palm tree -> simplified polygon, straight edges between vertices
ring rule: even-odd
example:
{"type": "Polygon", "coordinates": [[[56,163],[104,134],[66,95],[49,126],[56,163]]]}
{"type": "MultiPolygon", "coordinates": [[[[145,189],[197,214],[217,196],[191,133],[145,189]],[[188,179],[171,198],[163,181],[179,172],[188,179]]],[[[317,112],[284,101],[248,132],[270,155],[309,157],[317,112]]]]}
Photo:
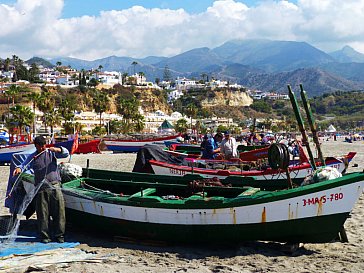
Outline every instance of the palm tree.
{"type": "Polygon", "coordinates": [[[140,81],[141,84],[142,82],[142,80],[145,75],[145,73],[143,72],[139,72],[138,74],[140,81]]]}
{"type": "Polygon", "coordinates": [[[135,114],[133,118],[134,126],[136,132],[142,132],[145,127],[145,121],[144,116],[139,113],[135,114]]]}
{"type": "Polygon", "coordinates": [[[121,98],[120,103],[117,109],[118,113],[122,115],[123,117],[123,124],[124,132],[129,132],[125,130],[130,130],[130,128],[131,122],[134,116],[138,114],[139,101],[134,97],[129,99],[125,99],[121,98]]]}
{"type": "Polygon", "coordinates": [[[123,85],[126,81],[128,76],[128,73],[123,73],[122,76],[122,83],[123,85]]]}
{"type": "Polygon", "coordinates": [[[10,118],[9,123],[16,125],[19,129],[20,135],[23,131],[23,127],[26,126],[30,126],[34,118],[34,114],[30,108],[30,107],[19,105],[15,105],[15,106],[10,108],[10,112],[12,117],[10,118]]]}
{"type": "Polygon", "coordinates": [[[40,93],[32,92],[28,94],[27,93],[27,97],[31,100],[33,107],[33,112],[34,116],[33,121],[33,134],[36,134],[36,115],[35,113],[36,107],[38,103],[41,96],[40,93]]]}
{"type": "Polygon", "coordinates": [[[192,119],[195,118],[196,114],[197,114],[198,110],[196,106],[194,104],[190,103],[187,107],[187,113],[190,117],[191,121],[190,127],[191,125],[191,132],[192,130],[192,119]]]}
{"type": "Polygon", "coordinates": [[[51,128],[51,134],[53,135],[54,130],[54,126],[61,124],[62,117],[60,113],[57,109],[53,109],[45,113],[45,116],[48,124],[51,128]]]}
{"type": "Polygon", "coordinates": [[[41,88],[43,89],[38,102],[38,106],[39,110],[43,112],[43,120],[45,128],[46,130],[47,128],[47,118],[50,117],[46,115],[46,113],[51,112],[55,107],[55,100],[54,95],[53,97],[51,93],[48,89],[44,88],[41,88]]]}
{"type": "Polygon", "coordinates": [[[15,102],[15,98],[17,94],[21,91],[21,87],[14,84],[13,84],[8,88],[9,89],[5,91],[5,93],[8,97],[12,98],[12,106],[14,106],[15,102]]]}
{"type": "Polygon", "coordinates": [[[93,108],[95,111],[95,112],[99,113],[100,125],[101,128],[102,120],[102,113],[106,111],[108,109],[109,105],[109,100],[107,94],[97,91],[96,90],[93,94],[93,108]]]}
{"type": "Polygon", "coordinates": [[[135,71],[135,67],[138,63],[139,62],[133,61],[131,65],[135,66],[134,67],[134,71],[133,69],[134,73],[133,74],[134,76],[136,72],[135,71]]]}
{"type": "Polygon", "coordinates": [[[76,111],[78,107],[77,106],[78,104],[76,96],[73,94],[67,94],[65,98],[61,98],[61,100],[59,104],[59,108],[58,109],[62,116],[66,122],[73,120],[75,109],[76,111]]]}
{"type": "Polygon", "coordinates": [[[186,132],[187,128],[188,128],[187,121],[186,119],[182,118],[178,120],[177,119],[176,125],[175,123],[174,127],[176,131],[177,132],[181,133],[186,132]]]}

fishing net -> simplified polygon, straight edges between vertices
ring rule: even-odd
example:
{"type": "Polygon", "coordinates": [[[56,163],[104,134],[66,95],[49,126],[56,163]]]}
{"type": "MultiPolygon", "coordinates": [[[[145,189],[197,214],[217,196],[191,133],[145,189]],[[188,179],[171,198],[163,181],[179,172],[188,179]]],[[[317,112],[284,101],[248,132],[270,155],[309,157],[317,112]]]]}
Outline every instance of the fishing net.
{"type": "MultiPolygon", "coordinates": [[[[50,189],[55,190],[57,186],[53,184],[46,179],[44,179],[39,183],[36,186],[34,182],[34,176],[31,174],[23,173],[16,177],[8,191],[1,192],[0,200],[2,204],[7,203],[10,212],[6,216],[2,211],[0,218],[0,241],[1,245],[13,243],[18,235],[20,220],[25,218],[28,219],[35,213],[35,198],[40,188],[45,189],[50,189]]],[[[58,165],[58,169],[61,175],[63,181],[69,181],[82,175],[82,167],[68,163],[63,163],[58,165]]],[[[9,173],[12,173],[12,167],[9,173]]]]}
{"type": "Polygon", "coordinates": [[[25,174],[21,174],[17,179],[14,184],[9,193],[5,196],[4,201],[5,201],[9,198],[14,198],[13,206],[10,210],[10,215],[2,216],[0,223],[0,243],[10,243],[14,241],[17,237],[19,227],[21,219],[28,218],[34,213],[35,209],[35,197],[41,187],[46,184],[50,187],[53,187],[48,181],[44,180],[36,186],[34,184],[34,180],[32,176],[25,174]]]}

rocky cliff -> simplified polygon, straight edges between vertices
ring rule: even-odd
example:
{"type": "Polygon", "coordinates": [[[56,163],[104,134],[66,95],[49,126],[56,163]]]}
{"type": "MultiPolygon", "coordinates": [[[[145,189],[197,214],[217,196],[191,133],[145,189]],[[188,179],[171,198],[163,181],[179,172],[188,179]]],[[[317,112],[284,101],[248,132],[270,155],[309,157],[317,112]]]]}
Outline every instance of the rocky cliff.
{"type": "Polygon", "coordinates": [[[239,91],[229,91],[225,90],[224,91],[220,91],[216,92],[212,91],[210,92],[214,92],[201,101],[201,105],[204,107],[227,106],[249,106],[253,103],[253,99],[245,92],[239,91]]]}

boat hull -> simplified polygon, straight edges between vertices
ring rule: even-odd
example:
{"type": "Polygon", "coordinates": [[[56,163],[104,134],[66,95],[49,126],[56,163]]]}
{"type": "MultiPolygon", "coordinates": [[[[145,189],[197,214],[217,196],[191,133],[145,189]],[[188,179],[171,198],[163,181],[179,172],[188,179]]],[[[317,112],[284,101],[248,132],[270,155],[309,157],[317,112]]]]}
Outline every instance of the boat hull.
{"type": "Polygon", "coordinates": [[[144,146],[147,144],[155,144],[163,146],[165,141],[170,140],[176,139],[177,136],[170,136],[166,137],[152,139],[140,140],[106,140],[105,138],[104,142],[108,150],[112,151],[114,153],[120,153],[137,152],[144,146]]]}
{"type": "Polygon", "coordinates": [[[34,148],[34,145],[32,144],[26,144],[22,145],[12,145],[0,148],[0,164],[10,163],[13,155],[15,153],[23,152],[24,151],[34,148]]]}
{"type": "Polygon", "coordinates": [[[343,177],[337,179],[279,192],[263,192],[255,197],[240,195],[235,198],[219,198],[196,196],[192,196],[183,200],[165,200],[157,196],[141,195],[137,198],[109,198],[108,201],[100,199],[89,199],[81,194],[64,190],[64,194],[68,221],[77,226],[90,227],[103,231],[107,234],[143,240],[164,241],[173,243],[237,244],[244,241],[261,240],[285,242],[298,242],[317,243],[330,242],[336,237],[358,198],[363,191],[363,184],[364,174],[351,174],[348,179],[343,177]]]}
{"type": "MultiPolygon", "coordinates": [[[[262,180],[287,179],[286,171],[280,169],[276,170],[270,169],[262,170],[240,171],[218,170],[194,167],[176,165],[154,160],[150,160],[149,163],[152,167],[155,174],[162,175],[183,176],[187,174],[197,174],[201,175],[206,178],[211,178],[215,177],[223,179],[231,175],[246,176],[254,176],[258,180],[262,180]]],[[[305,177],[313,172],[310,163],[304,163],[298,165],[289,167],[289,174],[292,179],[304,179],[305,177]]],[[[346,169],[347,165],[352,159],[356,153],[349,153],[347,156],[339,158],[331,158],[326,161],[326,166],[330,166],[336,168],[341,174],[346,169]]]]}

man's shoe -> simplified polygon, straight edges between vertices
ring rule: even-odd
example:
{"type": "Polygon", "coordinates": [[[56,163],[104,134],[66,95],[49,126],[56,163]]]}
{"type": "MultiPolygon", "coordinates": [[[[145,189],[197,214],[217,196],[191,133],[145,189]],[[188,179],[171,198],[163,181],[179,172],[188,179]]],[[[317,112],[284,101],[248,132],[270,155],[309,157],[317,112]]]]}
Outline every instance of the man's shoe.
{"type": "Polygon", "coordinates": [[[42,243],[46,244],[51,242],[51,240],[46,238],[45,239],[41,239],[41,243],[42,243]]]}
{"type": "Polygon", "coordinates": [[[56,238],[56,242],[59,243],[64,243],[65,241],[63,237],[59,237],[61,238],[56,238]]]}

